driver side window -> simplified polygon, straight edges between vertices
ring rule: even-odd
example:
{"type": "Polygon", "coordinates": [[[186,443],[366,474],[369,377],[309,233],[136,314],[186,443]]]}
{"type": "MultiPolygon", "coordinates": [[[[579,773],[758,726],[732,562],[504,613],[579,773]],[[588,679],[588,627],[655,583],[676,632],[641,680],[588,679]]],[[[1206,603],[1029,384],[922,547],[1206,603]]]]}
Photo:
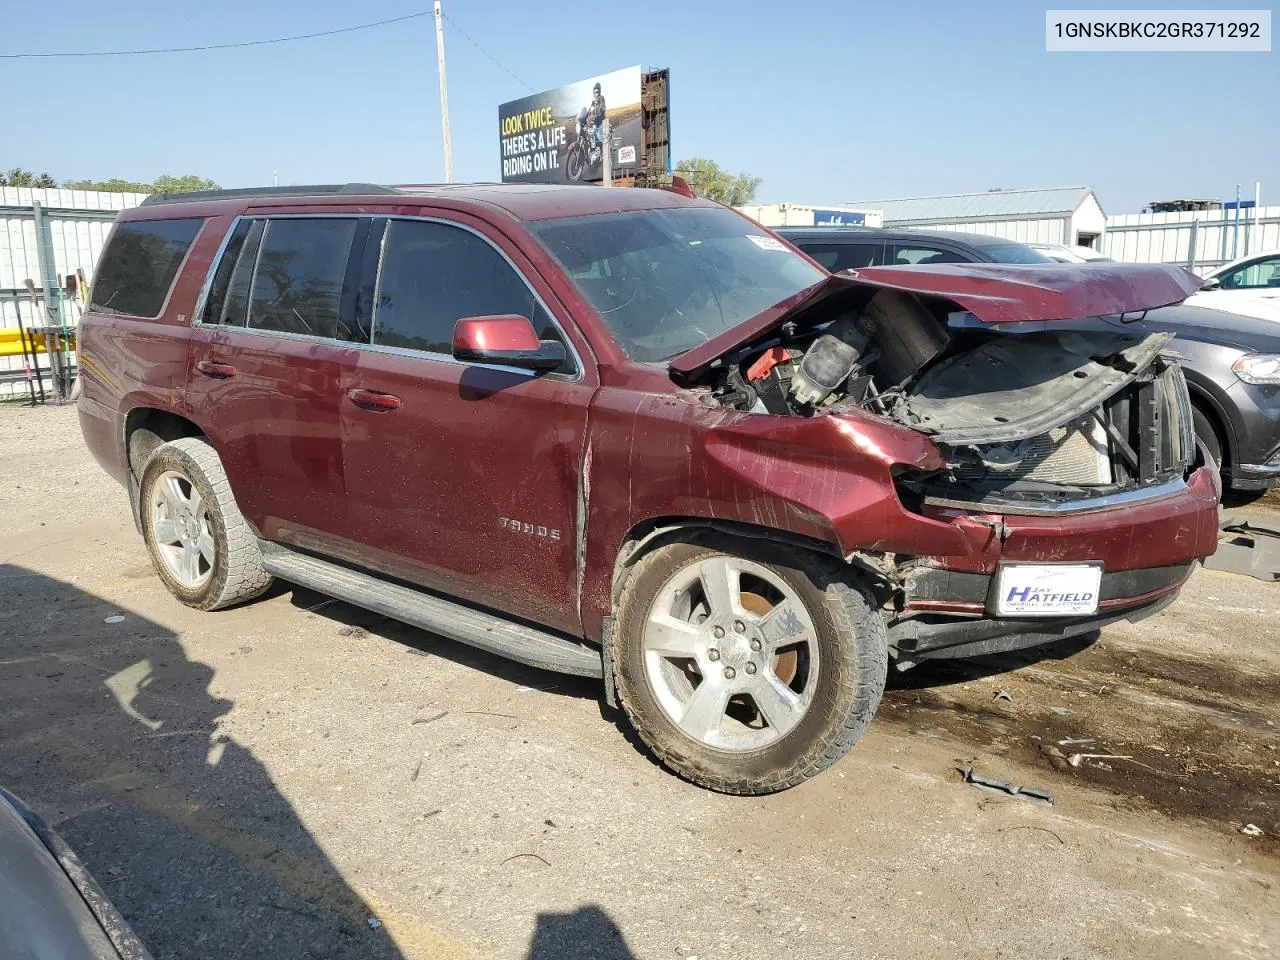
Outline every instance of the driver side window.
{"type": "Polygon", "coordinates": [[[1221,276],[1221,286],[1225,289],[1252,289],[1280,287],[1280,255],[1263,259],[1240,267],[1221,276]]]}

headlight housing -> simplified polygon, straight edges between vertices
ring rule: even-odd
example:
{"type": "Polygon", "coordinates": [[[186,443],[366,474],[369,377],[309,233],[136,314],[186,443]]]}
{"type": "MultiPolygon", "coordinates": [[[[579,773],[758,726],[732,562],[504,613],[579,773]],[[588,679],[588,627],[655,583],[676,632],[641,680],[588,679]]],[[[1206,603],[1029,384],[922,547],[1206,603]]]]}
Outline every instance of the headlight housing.
{"type": "Polygon", "coordinates": [[[1247,383],[1258,385],[1280,385],[1280,354],[1248,354],[1241,357],[1233,364],[1232,369],[1239,379],[1247,383]]]}

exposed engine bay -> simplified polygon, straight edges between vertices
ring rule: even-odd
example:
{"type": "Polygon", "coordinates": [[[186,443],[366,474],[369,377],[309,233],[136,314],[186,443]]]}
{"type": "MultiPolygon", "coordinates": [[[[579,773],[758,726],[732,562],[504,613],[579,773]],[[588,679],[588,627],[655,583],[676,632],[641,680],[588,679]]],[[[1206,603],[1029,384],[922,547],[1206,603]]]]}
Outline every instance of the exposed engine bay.
{"type": "Polygon", "coordinates": [[[1189,401],[1180,369],[1164,352],[1173,336],[1102,321],[983,323],[951,301],[890,289],[864,289],[830,299],[724,356],[697,377],[703,404],[768,414],[804,417],[857,410],[881,417],[930,436],[946,454],[949,469],[942,475],[903,478],[903,483],[921,494],[971,503],[1025,498],[1044,501],[1071,499],[1182,477],[1194,454],[1189,401]]]}

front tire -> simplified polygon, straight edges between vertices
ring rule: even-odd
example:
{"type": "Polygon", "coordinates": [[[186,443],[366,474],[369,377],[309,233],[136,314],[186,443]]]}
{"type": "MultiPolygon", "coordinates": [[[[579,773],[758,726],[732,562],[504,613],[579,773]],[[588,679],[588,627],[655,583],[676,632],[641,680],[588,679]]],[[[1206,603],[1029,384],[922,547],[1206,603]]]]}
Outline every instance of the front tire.
{"type": "Polygon", "coordinates": [[[730,794],[768,794],[796,786],[838,760],[861,738],[881,699],[887,674],[887,643],[884,624],[871,598],[838,566],[802,552],[766,551],[748,543],[700,544],[680,542],[658,548],[639,561],[625,588],[612,637],[615,681],[620,700],[640,738],[669,769],[698,785],[730,794]]]}
{"type": "Polygon", "coordinates": [[[171,593],[185,604],[203,610],[213,610],[246,601],[264,593],[273,579],[263,568],[257,539],[237,508],[217,452],[203,439],[189,437],[163,443],[148,457],[142,472],[139,500],[143,534],[157,572],[171,593]]]}

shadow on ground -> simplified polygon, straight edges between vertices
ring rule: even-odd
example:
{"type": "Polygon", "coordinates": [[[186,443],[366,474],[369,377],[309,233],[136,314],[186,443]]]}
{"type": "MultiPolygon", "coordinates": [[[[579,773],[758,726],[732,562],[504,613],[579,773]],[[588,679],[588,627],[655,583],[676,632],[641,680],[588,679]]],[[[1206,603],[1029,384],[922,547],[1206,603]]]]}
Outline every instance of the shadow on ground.
{"type": "MultiPolygon", "coordinates": [[[[212,667],[188,658],[173,633],[71,585],[11,564],[0,564],[0,732],[0,783],[21,796],[67,839],[156,958],[226,957],[283,960],[334,958],[393,960],[402,956],[383,930],[368,926],[372,911],[326,857],[251,751],[217,729],[232,703],[211,693],[212,667]],[[123,613],[122,622],[103,622],[123,613]]],[[[364,811],[350,810],[352,830],[364,823],[364,811]]]]}
{"type": "Polygon", "coordinates": [[[1030,648],[999,654],[968,658],[927,660],[908,670],[900,672],[891,667],[887,685],[889,690],[917,690],[958,684],[1002,674],[1045,661],[1069,659],[1092,646],[1100,637],[1100,631],[1095,630],[1086,633],[1030,648]]]}
{"type": "Polygon", "coordinates": [[[568,913],[539,913],[526,960],[564,960],[569,957],[578,960],[634,960],[635,956],[629,948],[621,931],[604,910],[592,904],[568,913]]]}

